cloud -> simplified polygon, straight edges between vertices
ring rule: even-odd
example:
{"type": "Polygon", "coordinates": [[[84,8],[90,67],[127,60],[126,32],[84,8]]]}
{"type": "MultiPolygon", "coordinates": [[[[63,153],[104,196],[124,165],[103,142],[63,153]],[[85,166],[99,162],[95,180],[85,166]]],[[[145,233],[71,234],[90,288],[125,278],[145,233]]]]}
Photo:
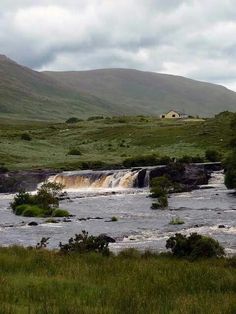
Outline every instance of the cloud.
{"type": "Polygon", "coordinates": [[[22,64],[40,70],[82,70],[113,67],[122,67],[182,75],[201,80],[224,84],[229,87],[236,86],[236,68],[234,64],[236,53],[236,23],[235,19],[236,9],[233,0],[227,0],[223,2],[219,0],[123,0],[46,0],[31,1],[23,0],[1,0],[0,7],[0,41],[1,53],[5,54],[22,64]]]}

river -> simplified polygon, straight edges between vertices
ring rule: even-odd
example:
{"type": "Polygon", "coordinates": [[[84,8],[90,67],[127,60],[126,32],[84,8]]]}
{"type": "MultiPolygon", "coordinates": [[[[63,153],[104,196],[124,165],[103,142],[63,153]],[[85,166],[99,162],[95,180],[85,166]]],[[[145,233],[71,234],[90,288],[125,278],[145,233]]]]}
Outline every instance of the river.
{"type": "Polygon", "coordinates": [[[27,218],[13,215],[9,205],[14,195],[0,194],[0,245],[5,246],[13,245],[34,246],[43,237],[50,237],[48,248],[57,248],[60,241],[64,243],[73,235],[85,230],[94,235],[104,233],[116,239],[116,243],[109,244],[112,251],[117,252],[123,249],[132,247],[142,250],[164,251],[166,241],[169,237],[177,232],[188,234],[195,232],[211,236],[219,241],[225,247],[227,254],[236,254],[236,196],[224,186],[224,176],[222,172],[214,172],[207,186],[203,186],[201,189],[186,193],[172,194],[169,198],[169,208],[164,210],[151,210],[152,199],[148,195],[148,188],[130,188],[130,181],[125,179],[122,187],[118,184],[104,188],[90,187],[92,188],[68,189],[69,199],[60,202],[60,207],[67,210],[74,216],[65,222],[61,219],[60,223],[45,223],[46,219],[40,218],[27,218]],[[181,225],[170,225],[171,219],[178,217],[185,222],[181,225]],[[31,221],[38,222],[37,226],[28,226],[31,221]],[[110,221],[113,216],[117,217],[118,221],[110,221]]]}

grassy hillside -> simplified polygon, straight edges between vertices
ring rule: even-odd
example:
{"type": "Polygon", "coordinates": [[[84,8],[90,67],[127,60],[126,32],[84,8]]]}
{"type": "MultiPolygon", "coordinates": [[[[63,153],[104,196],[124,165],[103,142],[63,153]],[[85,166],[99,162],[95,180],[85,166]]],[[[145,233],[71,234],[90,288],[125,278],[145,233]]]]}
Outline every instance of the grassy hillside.
{"type": "Polygon", "coordinates": [[[28,68],[21,66],[4,56],[0,55],[0,113],[1,117],[21,119],[50,120],[64,120],[65,118],[76,114],[82,117],[86,117],[96,112],[97,114],[101,113],[105,114],[111,113],[115,114],[118,113],[107,102],[82,92],[73,91],[69,88],[64,86],[46,75],[32,70],[28,68]]]}
{"type": "Polygon", "coordinates": [[[174,109],[185,112],[192,115],[211,116],[224,110],[236,111],[236,93],[229,90],[222,86],[197,81],[177,76],[126,69],[103,69],[101,70],[70,72],[44,72],[49,77],[55,79],[76,91],[83,91],[96,96],[114,104],[123,105],[126,109],[126,113],[137,114],[160,114],[169,110],[174,109]]]}
{"type": "Polygon", "coordinates": [[[0,248],[0,262],[1,274],[0,297],[1,307],[0,312],[5,314],[42,313],[69,313],[108,314],[112,313],[131,314],[136,313],[143,314],[150,313],[162,314],[166,313],[181,314],[197,313],[206,314],[212,313],[217,314],[232,314],[236,312],[236,282],[235,259],[228,260],[224,259],[218,260],[213,259],[202,261],[191,262],[184,260],[178,260],[170,257],[150,256],[142,257],[137,254],[125,254],[117,257],[113,256],[107,257],[96,254],[88,254],[65,256],[54,252],[30,250],[14,247],[12,248],[0,248]]]}
{"type": "Polygon", "coordinates": [[[229,126],[232,115],[225,114],[219,116],[215,119],[208,119],[205,121],[187,120],[166,121],[151,117],[119,117],[78,122],[76,124],[36,122],[21,122],[6,120],[0,120],[0,158],[1,162],[11,169],[53,168],[72,169],[80,169],[82,162],[103,162],[107,164],[121,164],[126,158],[144,155],[156,154],[160,156],[167,155],[173,157],[179,157],[186,154],[195,156],[197,155],[204,156],[205,150],[211,148],[226,153],[228,149],[228,145],[230,134],[229,126]],[[32,139],[31,141],[20,139],[23,133],[29,134],[32,139]],[[70,155],[68,154],[71,149],[76,149],[80,151],[81,155],[70,155]]]}
{"type": "Polygon", "coordinates": [[[224,110],[235,111],[236,97],[235,93],[221,86],[195,81],[181,77],[133,70],[117,69],[112,69],[77,72],[50,72],[40,73],[18,64],[4,56],[0,55],[0,117],[12,119],[62,121],[73,115],[83,119],[93,115],[135,115],[139,114],[158,115],[171,109],[180,110],[192,115],[209,116],[224,110]]]}

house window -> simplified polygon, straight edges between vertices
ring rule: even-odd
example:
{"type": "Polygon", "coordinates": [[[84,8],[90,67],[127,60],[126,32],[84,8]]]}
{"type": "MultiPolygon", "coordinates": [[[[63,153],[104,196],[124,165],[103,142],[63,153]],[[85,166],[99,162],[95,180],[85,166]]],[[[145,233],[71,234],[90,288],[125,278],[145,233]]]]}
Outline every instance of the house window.
{"type": "Polygon", "coordinates": [[[173,113],[172,118],[175,118],[177,116],[174,114],[173,113]]]}

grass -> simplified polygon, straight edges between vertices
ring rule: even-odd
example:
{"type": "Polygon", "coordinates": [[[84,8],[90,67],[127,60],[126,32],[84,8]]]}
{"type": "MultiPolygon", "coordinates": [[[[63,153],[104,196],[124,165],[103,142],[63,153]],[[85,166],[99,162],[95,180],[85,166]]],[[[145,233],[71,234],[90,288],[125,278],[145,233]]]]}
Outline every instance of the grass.
{"type": "Polygon", "coordinates": [[[127,158],[142,155],[146,155],[155,154],[161,156],[167,155],[173,157],[180,157],[184,155],[200,156],[204,156],[206,149],[214,149],[226,153],[228,149],[227,145],[230,133],[229,128],[230,118],[227,116],[223,118],[211,119],[204,121],[189,120],[187,121],[181,120],[171,121],[163,120],[153,117],[118,117],[85,121],[81,121],[75,124],[69,124],[63,123],[57,124],[41,122],[18,122],[15,120],[0,120],[0,162],[12,170],[49,168],[70,170],[71,169],[79,169],[84,162],[96,163],[98,161],[109,165],[120,164],[127,158]],[[76,148],[82,155],[67,155],[71,148],[76,148]],[[22,140],[21,136],[25,133],[29,134],[32,139],[31,141],[22,140]]]}
{"type": "Polygon", "coordinates": [[[185,222],[178,217],[174,218],[172,218],[170,222],[169,223],[169,224],[174,225],[181,225],[185,223],[185,222]]]}
{"type": "Polygon", "coordinates": [[[1,271],[0,282],[0,312],[5,314],[16,313],[101,313],[158,313],[162,314],[167,313],[181,314],[194,313],[209,314],[236,313],[236,276],[235,261],[226,259],[191,262],[184,260],[178,260],[171,257],[157,256],[148,253],[142,257],[136,252],[130,252],[116,256],[105,257],[98,254],[91,254],[64,256],[52,251],[40,250],[29,250],[17,247],[0,249],[0,267],[1,271]]]}

